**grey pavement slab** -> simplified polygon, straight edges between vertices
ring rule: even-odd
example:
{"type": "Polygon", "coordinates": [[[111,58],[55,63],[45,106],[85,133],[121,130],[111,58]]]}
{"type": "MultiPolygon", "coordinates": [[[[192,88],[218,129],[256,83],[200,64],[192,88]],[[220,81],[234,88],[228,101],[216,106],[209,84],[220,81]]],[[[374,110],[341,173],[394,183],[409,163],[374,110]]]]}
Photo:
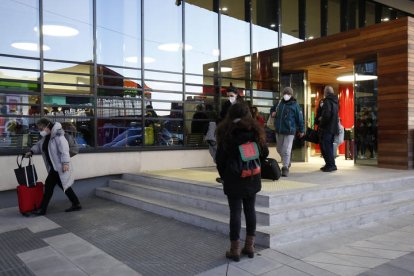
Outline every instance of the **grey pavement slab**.
{"type": "Polygon", "coordinates": [[[18,257],[26,264],[35,275],[39,276],[46,275],[63,275],[84,276],[88,275],[69,260],[55,250],[51,247],[48,246],[46,247],[18,254],[18,257]]]}
{"type": "Polygon", "coordinates": [[[344,265],[327,263],[309,262],[313,265],[334,273],[335,275],[348,276],[353,276],[363,272],[367,270],[366,269],[360,267],[348,265],[344,265]]]}
{"type": "Polygon", "coordinates": [[[284,266],[282,264],[270,259],[262,257],[263,256],[257,256],[251,259],[245,259],[239,263],[235,263],[234,265],[254,275],[260,275],[267,272],[274,270],[279,267],[284,266]]]}
{"type": "Polygon", "coordinates": [[[261,276],[275,276],[279,275],[288,276],[309,276],[310,274],[295,269],[288,266],[283,266],[276,269],[260,275],[261,276]]]}
{"type": "Polygon", "coordinates": [[[196,275],[199,276],[224,276],[222,275],[231,276],[250,276],[254,275],[234,265],[235,264],[228,264],[222,265],[207,271],[206,271],[196,275]]]}
{"type": "Polygon", "coordinates": [[[391,261],[387,264],[397,267],[398,267],[411,272],[412,272],[414,276],[414,253],[411,253],[391,261]]]}

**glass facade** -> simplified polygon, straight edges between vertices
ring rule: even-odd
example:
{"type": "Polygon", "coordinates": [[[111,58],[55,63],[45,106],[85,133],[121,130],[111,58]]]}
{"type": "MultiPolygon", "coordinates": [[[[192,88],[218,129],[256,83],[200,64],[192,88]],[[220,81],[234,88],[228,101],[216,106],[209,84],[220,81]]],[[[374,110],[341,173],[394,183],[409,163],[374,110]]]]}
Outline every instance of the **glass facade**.
{"type": "Polygon", "coordinates": [[[266,117],[280,90],[279,47],[338,32],[398,18],[406,14],[374,2],[359,0],[320,0],[312,2],[300,0],[289,1],[281,0],[36,0],[1,0],[0,5],[0,34],[2,38],[0,49],[0,154],[6,155],[21,152],[40,138],[34,123],[41,117],[47,117],[54,121],[70,123],[77,128],[75,134],[82,151],[91,152],[118,150],[135,150],[167,148],[185,148],[203,146],[202,135],[207,123],[218,115],[227,87],[234,86],[243,97],[266,117]]]}

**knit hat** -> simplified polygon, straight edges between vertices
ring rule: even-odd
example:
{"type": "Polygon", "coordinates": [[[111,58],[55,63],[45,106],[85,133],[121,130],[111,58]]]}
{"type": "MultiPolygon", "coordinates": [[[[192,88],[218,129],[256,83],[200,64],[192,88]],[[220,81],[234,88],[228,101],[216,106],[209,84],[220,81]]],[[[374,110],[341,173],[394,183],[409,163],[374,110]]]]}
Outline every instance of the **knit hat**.
{"type": "Polygon", "coordinates": [[[293,89],[290,87],[285,87],[283,90],[283,95],[288,94],[289,95],[293,95],[293,89]]]}

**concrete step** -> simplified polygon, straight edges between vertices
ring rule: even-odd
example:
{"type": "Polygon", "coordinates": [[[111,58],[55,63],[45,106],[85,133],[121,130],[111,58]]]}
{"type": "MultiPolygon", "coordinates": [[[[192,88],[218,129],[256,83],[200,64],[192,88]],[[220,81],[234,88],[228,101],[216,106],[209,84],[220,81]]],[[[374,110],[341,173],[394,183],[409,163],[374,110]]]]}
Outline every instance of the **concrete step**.
{"type": "MultiPolygon", "coordinates": [[[[219,232],[227,235],[229,231],[229,219],[228,214],[222,214],[177,203],[167,202],[160,199],[147,198],[144,196],[133,194],[129,192],[106,187],[96,188],[96,195],[102,198],[104,198],[130,206],[168,217],[203,228],[219,232]]],[[[242,226],[241,236],[245,236],[245,226],[242,226]]]]}
{"type": "Polygon", "coordinates": [[[277,246],[299,241],[308,240],[325,235],[332,234],[347,230],[370,223],[383,220],[393,216],[400,215],[405,213],[414,212],[414,201],[410,199],[398,202],[381,203],[350,210],[343,212],[333,214],[316,219],[314,218],[310,218],[280,225],[268,226],[258,226],[256,230],[264,236],[269,236],[269,242],[268,246],[271,248],[277,248],[277,246]]]}
{"type": "Polygon", "coordinates": [[[304,189],[283,191],[270,196],[269,201],[269,206],[276,208],[280,206],[284,207],[292,205],[297,205],[298,203],[305,202],[319,201],[325,199],[335,198],[349,195],[350,196],[376,191],[389,190],[405,187],[412,187],[413,179],[412,177],[400,177],[392,179],[364,182],[362,179],[361,182],[350,185],[350,184],[333,183],[333,184],[324,186],[320,185],[304,189]]]}
{"type": "MultiPolygon", "coordinates": [[[[257,243],[263,246],[275,247],[279,245],[331,234],[407,212],[414,211],[414,187],[411,183],[413,178],[405,177],[390,180],[342,185],[340,184],[313,187],[305,189],[298,189],[280,192],[262,192],[257,195],[258,203],[256,207],[257,215],[257,243]]],[[[95,191],[98,196],[155,213],[200,227],[228,234],[229,209],[221,184],[190,181],[178,179],[170,179],[149,175],[140,175],[126,174],[120,179],[110,181],[108,187],[99,188],[95,191]]]]}
{"type": "MultiPolygon", "coordinates": [[[[143,185],[171,190],[172,191],[199,196],[204,196],[218,198],[222,198],[224,194],[222,188],[222,184],[214,182],[215,183],[208,183],[182,179],[173,179],[167,178],[160,176],[156,176],[149,174],[143,174],[138,175],[134,174],[122,174],[122,180],[124,180],[143,185]]],[[[269,207],[269,197],[265,195],[258,194],[256,198],[256,205],[258,206],[269,207]]]]}
{"type": "MultiPolygon", "coordinates": [[[[217,213],[229,216],[229,209],[227,199],[223,192],[221,195],[213,197],[211,196],[198,196],[181,192],[177,192],[170,189],[151,186],[121,179],[119,180],[111,180],[109,183],[109,187],[113,189],[125,192],[145,198],[149,198],[168,203],[181,205],[217,213]]],[[[256,213],[257,222],[265,225],[269,225],[270,218],[269,217],[269,208],[257,208],[256,213]]]]}
{"type": "MultiPolygon", "coordinates": [[[[263,224],[268,225],[273,225],[296,221],[309,218],[315,218],[332,214],[346,211],[366,206],[391,202],[395,202],[414,198],[414,186],[410,187],[404,186],[394,190],[381,190],[372,192],[360,193],[356,195],[337,196],[337,197],[315,201],[305,202],[300,202],[294,205],[286,206],[282,208],[267,208],[267,214],[268,212],[270,221],[262,221],[263,224]]],[[[260,210],[263,208],[257,208],[260,210]]]]}

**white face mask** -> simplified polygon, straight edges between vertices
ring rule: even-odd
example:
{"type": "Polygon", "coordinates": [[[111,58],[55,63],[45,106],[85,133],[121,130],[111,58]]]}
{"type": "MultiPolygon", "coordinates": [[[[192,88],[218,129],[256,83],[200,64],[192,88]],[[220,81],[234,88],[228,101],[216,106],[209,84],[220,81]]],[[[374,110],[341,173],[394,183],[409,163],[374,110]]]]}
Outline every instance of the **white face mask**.
{"type": "Polygon", "coordinates": [[[291,95],[285,94],[283,97],[283,98],[285,101],[289,101],[291,99],[291,95]]]}
{"type": "Polygon", "coordinates": [[[234,104],[236,101],[236,96],[231,96],[233,97],[229,97],[229,100],[231,104],[234,104]]]}
{"type": "Polygon", "coordinates": [[[41,132],[40,130],[40,135],[43,137],[49,134],[44,130],[42,130],[41,132]]]}

